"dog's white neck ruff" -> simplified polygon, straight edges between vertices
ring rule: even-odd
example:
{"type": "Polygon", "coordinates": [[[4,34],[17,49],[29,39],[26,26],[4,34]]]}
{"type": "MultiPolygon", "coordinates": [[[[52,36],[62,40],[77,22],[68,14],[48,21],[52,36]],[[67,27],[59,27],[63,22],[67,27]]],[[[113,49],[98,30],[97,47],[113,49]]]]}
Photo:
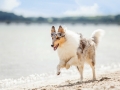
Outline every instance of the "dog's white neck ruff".
{"type": "Polygon", "coordinates": [[[80,35],[74,32],[67,30],[65,31],[65,35],[66,41],[61,45],[62,46],[57,48],[59,49],[57,49],[60,60],[68,61],[70,58],[75,57],[76,57],[77,54],[76,54],[78,46],[79,46],[80,35]]]}

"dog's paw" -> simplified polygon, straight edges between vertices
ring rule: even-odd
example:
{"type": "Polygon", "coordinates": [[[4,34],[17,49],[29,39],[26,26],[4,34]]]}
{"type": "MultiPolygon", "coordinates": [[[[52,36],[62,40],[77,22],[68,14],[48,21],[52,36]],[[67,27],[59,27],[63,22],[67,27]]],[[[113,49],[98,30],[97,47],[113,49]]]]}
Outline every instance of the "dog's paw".
{"type": "Polygon", "coordinates": [[[81,83],[83,83],[83,80],[78,81],[81,83]]]}
{"type": "Polygon", "coordinates": [[[93,81],[96,81],[96,78],[93,78],[93,81]]]}
{"type": "Polygon", "coordinates": [[[84,82],[80,80],[81,81],[79,81],[76,83],[82,84],[84,82]]]}
{"type": "Polygon", "coordinates": [[[57,75],[60,75],[60,72],[57,72],[57,75]]]}

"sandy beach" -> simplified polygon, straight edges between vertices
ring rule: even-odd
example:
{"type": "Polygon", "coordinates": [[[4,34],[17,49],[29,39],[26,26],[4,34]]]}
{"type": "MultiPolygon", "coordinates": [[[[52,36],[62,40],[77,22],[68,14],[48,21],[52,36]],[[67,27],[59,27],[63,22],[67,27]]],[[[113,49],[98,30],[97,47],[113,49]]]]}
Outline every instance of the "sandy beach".
{"type": "Polygon", "coordinates": [[[98,76],[96,81],[93,81],[88,78],[85,78],[83,82],[84,83],[80,83],[78,79],[77,80],[73,80],[69,81],[69,80],[64,82],[59,85],[49,85],[37,88],[30,89],[33,90],[120,90],[120,71],[115,71],[117,72],[113,72],[111,73],[105,74],[98,76]]]}
{"type": "Polygon", "coordinates": [[[82,83],[78,81],[80,80],[79,79],[67,80],[59,84],[57,84],[57,82],[53,84],[41,85],[39,82],[39,84],[35,82],[34,81],[34,85],[29,83],[29,86],[28,88],[28,85],[22,85],[17,87],[6,89],[1,89],[4,90],[120,90],[120,71],[116,71],[108,73],[105,74],[97,75],[97,79],[96,81],[92,81],[90,76],[90,79],[89,77],[85,78],[84,79],[82,83]],[[30,87],[31,86],[33,85],[35,87],[30,87]],[[35,86],[36,85],[38,86],[35,86]]]}

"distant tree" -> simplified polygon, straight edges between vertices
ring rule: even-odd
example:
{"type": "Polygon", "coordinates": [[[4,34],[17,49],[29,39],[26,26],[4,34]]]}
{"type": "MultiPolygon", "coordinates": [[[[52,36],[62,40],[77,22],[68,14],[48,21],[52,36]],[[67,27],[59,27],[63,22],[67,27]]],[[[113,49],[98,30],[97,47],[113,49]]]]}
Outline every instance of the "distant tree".
{"type": "Polygon", "coordinates": [[[24,18],[26,17],[16,15],[13,13],[4,12],[0,11],[0,22],[6,22],[8,24],[12,22],[18,23],[20,22],[28,24],[33,23],[70,23],[74,24],[77,23],[81,23],[85,24],[88,23],[92,23],[96,24],[103,23],[107,24],[111,23],[120,24],[120,15],[112,16],[110,15],[106,16],[102,16],[88,17],[82,17],[84,16],[80,17],[69,17],[55,18],[54,17],[48,18],[40,17],[36,18],[34,17],[24,18]]]}

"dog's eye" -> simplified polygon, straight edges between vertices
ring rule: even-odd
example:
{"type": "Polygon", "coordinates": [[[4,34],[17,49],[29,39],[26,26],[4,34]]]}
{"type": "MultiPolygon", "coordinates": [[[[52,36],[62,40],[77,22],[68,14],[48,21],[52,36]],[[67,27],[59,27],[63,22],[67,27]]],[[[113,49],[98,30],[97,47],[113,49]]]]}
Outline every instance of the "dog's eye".
{"type": "Polygon", "coordinates": [[[61,33],[58,34],[61,36],[61,33]]]}
{"type": "Polygon", "coordinates": [[[51,34],[51,38],[53,35],[54,34],[51,34]]]}

